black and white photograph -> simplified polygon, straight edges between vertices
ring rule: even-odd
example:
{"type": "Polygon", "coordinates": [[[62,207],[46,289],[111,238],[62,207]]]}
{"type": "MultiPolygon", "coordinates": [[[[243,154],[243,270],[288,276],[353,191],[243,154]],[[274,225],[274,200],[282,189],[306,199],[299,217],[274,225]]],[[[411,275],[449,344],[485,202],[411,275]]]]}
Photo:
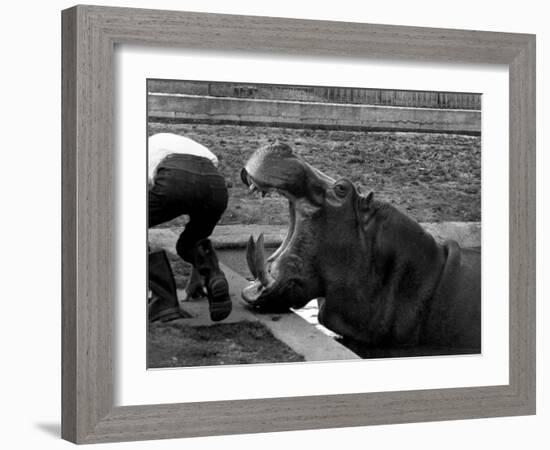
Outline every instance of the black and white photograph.
{"type": "Polygon", "coordinates": [[[347,445],[389,450],[546,449],[550,419],[550,391],[545,384],[550,361],[550,307],[550,236],[549,130],[550,32],[545,3],[527,0],[518,5],[467,0],[445,7],[433,0],[378,2],[171,0],[105,0],[99,3],[7,2],[3,12],[3,210],[5,319],[2,324],[4,449],[62,450],[73,444],[126,449],[335,450],[347,445]]]}
{"type": "Polygon", "coordinates": [[[148,217],[147,367],[156,368],[474,354],[481,352],[481,94],[474,93],[151,79],[147,81],[148,217]]]}

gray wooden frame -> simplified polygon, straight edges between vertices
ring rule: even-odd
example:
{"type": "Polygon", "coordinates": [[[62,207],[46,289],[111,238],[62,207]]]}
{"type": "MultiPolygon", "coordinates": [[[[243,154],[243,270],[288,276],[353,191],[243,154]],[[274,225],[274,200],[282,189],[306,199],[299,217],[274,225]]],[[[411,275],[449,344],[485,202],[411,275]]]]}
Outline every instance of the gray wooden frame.
{"type": "Polygon", "coordinates": [[[531,414],[535,413],[535,39],[534,35],[380,25],[86,6],[77,6],[62,12],[62,105],[63,242],[62,251],[62,437],[74,442],[84,443],[261,432],[531,414]],[[510,85],[510,341],[510,379],[508,385],[480,387],[230,401],[114,407],[112,362],[114,267],[112,256],[114,203],[113,198],[113,58],[114,46],[121,42],[204,49],[232,50],[358,58],[374,56],[399,59],[499,64],[508,64],[510,85]]]}

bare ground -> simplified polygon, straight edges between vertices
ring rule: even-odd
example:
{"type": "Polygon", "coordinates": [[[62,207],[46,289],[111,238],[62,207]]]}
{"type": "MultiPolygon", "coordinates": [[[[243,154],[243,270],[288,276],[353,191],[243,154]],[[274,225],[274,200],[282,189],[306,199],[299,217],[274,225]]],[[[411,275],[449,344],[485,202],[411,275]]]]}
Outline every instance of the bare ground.
{"type": "MultiPolygon", "coordinates": [[[[149,123],[149,133],[172,132],[187,136],[209,147],[220,158],[220,169],[228,181],[230,194],[229,205],[220,223],[225,224],[286,224],[288,219],[286,201],[278,196],[262,198],[249,195],[239,176],[241,169],[251,153],[261,145],[278,140],[287,143],[308,162],[334,178],[346,177],[358,185],[363,192],[374,191],[377,198],[391,203],[417,220],[424,222],[451,221],[479,221],[481,200],[481,137],[448,134],[375,132],[320,130],[228,125],[149,123]]],[[[182,217],[161,226],[183,225],[186,219],[182,217]]]]}
{"type": "Polygon", "coordinates": [[[243,322],[194,327],[186,325],[184,320],[179,320],[167,323],[154,323],[149,326],[149,336],[147,348],[147,368],[181,367],[280,362],[295,362],[304,361],[303,357],[295,352],[289,347],[275,338],[265,326],[257,322],[243,322]]]}

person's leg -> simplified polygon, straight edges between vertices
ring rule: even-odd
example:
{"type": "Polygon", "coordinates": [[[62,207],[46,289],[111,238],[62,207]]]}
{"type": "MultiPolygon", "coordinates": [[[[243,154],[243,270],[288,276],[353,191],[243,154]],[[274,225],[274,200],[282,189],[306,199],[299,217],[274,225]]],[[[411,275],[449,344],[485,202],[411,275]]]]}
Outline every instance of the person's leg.
{"type": "Polygon", "coordinates": [[[209,239],[203,239],[196,244],[193,250],[193,255],[196,270],[204,277],[209,305],[210,316],[213,321],[219,321],[225,319],[230,313],[232,309],[232,305],[229,293],[229,286],[224,273],[220,268],[216,254],[209,239]]]}
{"type": "Polygon", "coordinates": [[[163,196],[149,188],[148,195],[148,227],[150,228],[170,220],[170,218],[164,206],[164,200],[163,196]]]}
{"type": "MultiPolygon", "coordinates": [[[[180,311],[173,274],[169,263],[164,252],[149,252],[148,279],[149,286],[148,301],[148,315],[151,322],[158,320],[164,321],[180,318],[180,311]]],[[[148,189],[148,226],[152,227],[173,219],[185,213],[190,206],[188,199],[182,194],[186,190],[181,188],[181,175],[169,169],[159,169],[153,185],[148,189]]]]}
{"type": "Polygon", "coordinates": [[[203,197],[200,207],[189,214],[190,219],[179,239],[176,246],[177,252],[183,259],[193,264],[194,268],[204,277],[209,301],[211,319],[217,321],[225,319],[231,311],[231,303],[227,281],[219,266],[216,254],[208,238],[221,217],[227,206],[228,196],[225,181],[221,175],[209,174],[202,179],[203,184],[208,187],[208,194],[203,197]]]}
{"type": "Polygon", "coordinates": [[[228,193],[224,178],[220,175],[216,173],[204,175],[200,181],[202,185],[201,194],[201,198],[195,203],[195,207],[189,212],[189,221],[180,236],[176,244],[176,250],[179,256],[186,261],[196,266],[194,250],[198,242],[209,237],[219,221],[227,206],[228,200],[228,193]]]}
{"type": "Polygon", "coordinates": [[[154,252],[149,254],[149,286],[151,293],[148,299],[148,318],[150,322],[159,321],[169,321],[180,317],[180,312],[177,297],[176,287],[172,271],[168,260],[165,251],[164,250],[154,252]]]}
{"type": "Polygon", "coordinates": [[[150,228],[173,219],[188,212],[192,207],[192,199],[189,194],[191,190],[185,185],[186,180],[181,175],[178,171],[161,168],[157,172],[153,186],[148,189],[148,227],[150,228]]]}

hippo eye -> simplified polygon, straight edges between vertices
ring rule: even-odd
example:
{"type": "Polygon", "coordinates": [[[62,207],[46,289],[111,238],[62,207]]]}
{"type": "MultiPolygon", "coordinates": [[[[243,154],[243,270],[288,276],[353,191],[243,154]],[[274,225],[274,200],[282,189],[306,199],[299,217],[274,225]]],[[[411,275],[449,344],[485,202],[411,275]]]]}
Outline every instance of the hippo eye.
{"type": "Polygon", "coordinates": [[[346,184],[340,183],[339,183],[334,186],[334,190],[336,195],[341,198],[345,197],[347,194],[348,189],[346,184]]]}

